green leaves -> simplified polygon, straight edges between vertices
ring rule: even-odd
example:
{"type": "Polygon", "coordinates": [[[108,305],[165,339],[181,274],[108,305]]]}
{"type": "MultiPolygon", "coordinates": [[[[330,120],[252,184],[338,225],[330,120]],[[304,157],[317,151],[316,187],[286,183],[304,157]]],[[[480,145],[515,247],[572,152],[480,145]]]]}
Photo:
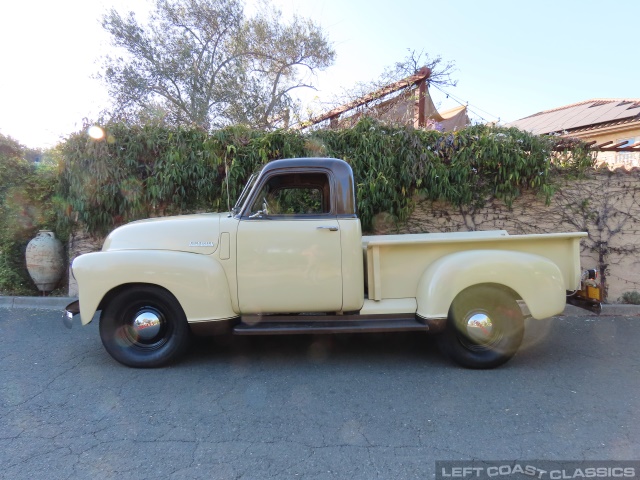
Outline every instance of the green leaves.
{"type": "Polygon", "coordinates": [[[107,140],[95,141],[82,132],[72,136],[63,145],[64,158],[60,173],[61,218],[68,223],[79,219],[90,232],[104,234],[120,223],[151,216],[226,209],[229,203],[234,203],[250,174],[262,165],[277,158],[320,156],[343,158],[351,164],[356,178],[358,211],[365,230],[371,230],[375,214],[387,212],[400,222],[407,219],[413,209],[413,197],[417,194],[458,205],[471,204],[480,205],[495,197],[509,204],[525,190],[532,189],[549,199],[553,193],[555,180],[559,175],[579,173],[592,164],[589,150],[578,144],[555,157],[552,153],[556,139],[535,136],[520,130],[478,125],[454,133],[444,133],[385,125],[364,117],[353,129],[323,130],[307,133],[279,130],[271,132],[258,131],[239,126],[225,128],[208,134],[197,128],[170,128],[158,126],[131,126],[118,122],[107,126],[107,140]],[[229,194],[224,181],[226,175],[229,181],[229,194]]]}

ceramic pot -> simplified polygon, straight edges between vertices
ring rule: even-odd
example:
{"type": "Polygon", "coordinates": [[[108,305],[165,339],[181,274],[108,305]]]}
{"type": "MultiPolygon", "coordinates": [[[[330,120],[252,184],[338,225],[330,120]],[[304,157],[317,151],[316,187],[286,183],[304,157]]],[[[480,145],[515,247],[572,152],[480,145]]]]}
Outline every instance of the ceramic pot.
{"type": "Polygon", "coordinates": [[[55,236],[52,231],[41,231],[28,243],[25,254],[27,267],[28,272],[39,290],[43,292],[48,292],[53,290],[61,279],[65,269],[63,253],[63,245],[55,236]]]}

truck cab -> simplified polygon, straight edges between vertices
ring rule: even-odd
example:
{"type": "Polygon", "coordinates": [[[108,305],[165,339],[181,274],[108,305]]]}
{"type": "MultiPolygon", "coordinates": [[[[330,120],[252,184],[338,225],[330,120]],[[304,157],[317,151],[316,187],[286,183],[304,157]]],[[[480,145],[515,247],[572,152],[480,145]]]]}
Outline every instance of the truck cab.
{"type": "Polygon", "coordinates": [[[236,241],[237,290],[239,309],[242,314],[357,311],[362,308],[364,300],[364,285],[360,220],[356,216],[353,174],[347,163],[336,159],[291,159],[269,163],[263,168],[240,205],[234,209],[235,215],[220,222],[223,227],[236,241]]]}

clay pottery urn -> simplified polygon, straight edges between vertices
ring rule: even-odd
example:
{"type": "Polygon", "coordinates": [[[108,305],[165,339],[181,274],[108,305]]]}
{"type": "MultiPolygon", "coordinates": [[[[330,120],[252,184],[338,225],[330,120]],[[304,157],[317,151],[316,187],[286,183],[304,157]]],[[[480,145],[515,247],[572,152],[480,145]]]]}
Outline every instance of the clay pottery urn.
{"type": "Polygon", "coordinates": [[[56,286],[62,277],[65,267],[64,262],[63,245],[55,236],[53,232],[42,230],[27,245],[25,257],[28,272],[39,290],[44,293],[52,291],[56,286]]]}

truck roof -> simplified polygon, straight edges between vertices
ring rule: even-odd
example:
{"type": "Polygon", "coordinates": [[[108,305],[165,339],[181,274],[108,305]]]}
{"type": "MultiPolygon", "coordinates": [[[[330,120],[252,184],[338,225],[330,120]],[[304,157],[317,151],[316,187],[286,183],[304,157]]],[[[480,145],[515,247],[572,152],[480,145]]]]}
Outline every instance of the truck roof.
{"type": "Polygon", "coordinates": [[[356,202],[354,180],[353,172],[349,164],[343,160],[335,158],[319,158],[295,158],[274,160],[266,164],[260,172],[260,178],[269,175],[279,170],[294,172],[298,170],[306,172],[317,171],[323,171],[330,174],[332,185],[332,190],[336,207],[336,213],[339,215],[355,215],[356,211],[356,202]]]}

